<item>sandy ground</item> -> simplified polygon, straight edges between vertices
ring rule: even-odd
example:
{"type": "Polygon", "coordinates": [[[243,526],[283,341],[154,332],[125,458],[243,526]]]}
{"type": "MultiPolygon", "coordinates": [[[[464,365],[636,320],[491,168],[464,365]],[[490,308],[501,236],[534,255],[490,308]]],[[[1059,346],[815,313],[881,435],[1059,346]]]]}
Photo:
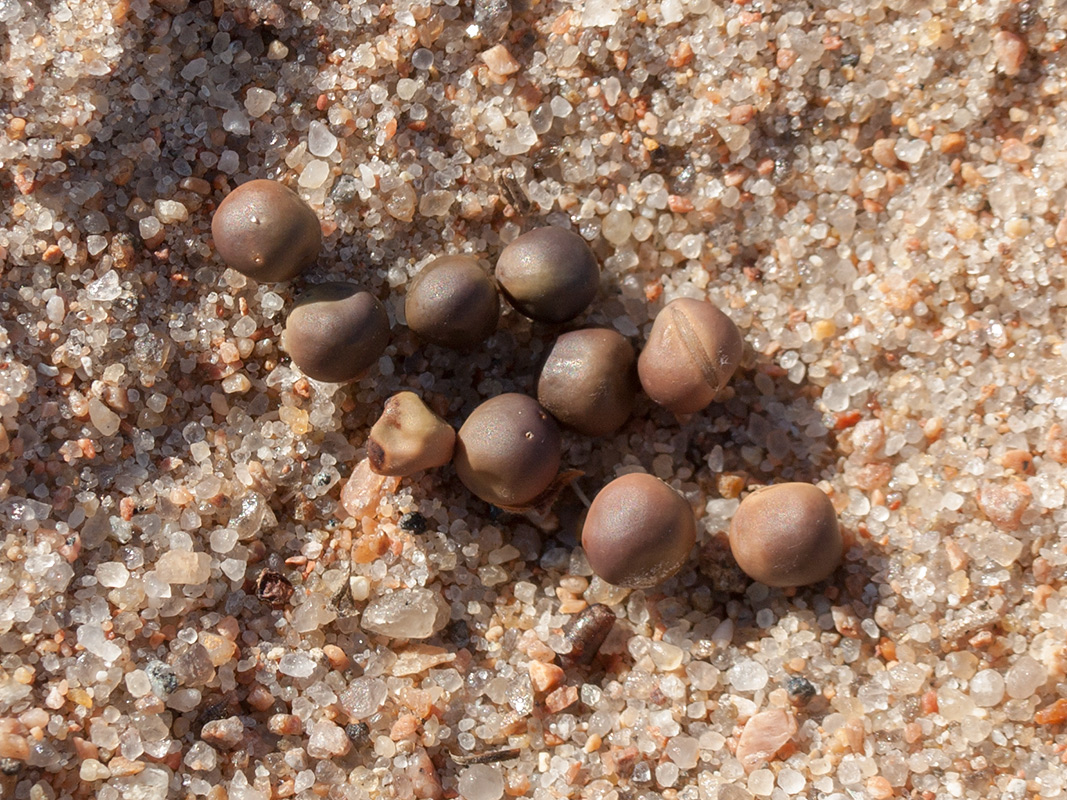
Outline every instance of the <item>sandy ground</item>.
{"type": "Polygon", "coordinates": [[[0,0],[0,536],[0,782],[5,797],[187,798],[682,798],[1063,798],[1067,715],[1065,478],[1064,244],[1067,240],[1066,7],[1062,2],[657,2],[385,3],[148,0],[0,0]],[[507,515],[469,495],[449,467],[396,482],[370,475],[363,443],[387,396],[411,388],[455,426],[481,401],[505,391],[532,391],[539,359],[559,331],[508,312],[486,346],[464,356],[419,343],[402,323],[405,284],[439,253],[473,253],[490,269],[505,243],[542,224],[567,225],[588,240],[602,264],[600,295],[576,325],[612,326],[641,347],[657,311],[675,296],[711,299],[745,334],[743,367],[708,410],[680,419],[642,399],[632,420],[612,438],[564,437],[563,466],[585,473],[545,515],[507,515]],[[684,493],[698,515],[698,543],[686,568],[653,591],[618,591],[593,576],[577,543],[582,502],[616,474],[648,470],[684,493]],[[760,485],[791,480],[815,482],[832,497],[852,547],[828,582],[793,592],[751,584],[733,563],[723,535],[741,496],[760,485]],[[235,185],[264,176],[292,185],[319,214],[326,244],[316,266],[293,284],[257,285],[218,262],[210,238],[211,212],[235,185]],[[305,285],[347,279],[375,293],[390,309],[392,343],[367,378],[343,388],[304,380],[278,344],[287,308],[305,285]],[[617,617],[592,663],[574,665],[566,625],[598,601],[617,617]]]}

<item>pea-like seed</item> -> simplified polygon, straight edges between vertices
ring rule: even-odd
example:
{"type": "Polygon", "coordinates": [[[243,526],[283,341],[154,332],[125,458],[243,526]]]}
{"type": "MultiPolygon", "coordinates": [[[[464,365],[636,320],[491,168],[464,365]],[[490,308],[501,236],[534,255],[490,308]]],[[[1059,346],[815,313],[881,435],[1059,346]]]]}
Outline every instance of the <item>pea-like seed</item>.
{"type": "Polygon", "coordinates": [[[565,228],[546,227],[533,230],[516,238],[501,252],[496,267],[496,277],[507,300],[521,313],[534,320],[549,323],[561,323],[573,319],[585,310],[596,295],[599,283],[599,266],[594,254],[581,236],[565,228]]]}
{"type": "Polygon", "coordinates": [[[372,428],[366,444],[371,470],[381,475],[405,476],[446,464],[452,459],[456,433],[451,426],[432,412],[414,392],[401,392],[387,399],[381,416],[372,428]]]}
{"type": "Polygon", "coordinates": [[[464,254],[438,257],[423,268],[408,289],[405,304],[405,314],[408,326],[423,340],[446,347],[465,350],[474,347],[484,341],[496,331],[499,314],[499,295],[494,282],[473,257],[464,254]]]}
{"type": "Polygon", "coordinates": [[[212,235],[216,250],[226,265],[259,282],[290,281],[315,262],[321,249],[322,237],[320,224],[315,212],[293,191],[277,181],[259,179],[250,181],[233,190],[219,205],[212,218],[212,235]]]}
{"type": "Polygon", "coordinates": [[[631,414],[638,385],[634,351],[627,339],[617,332],[609,329],[583,329],[562,334],[552,346],[540,374],[537,387],[538,401],[561,423],[581,433],[592,436],[600,436],[612,433],[625,424],[631,414]]]}
{"type": "Polygon", "coordinates": [[[696,524],[694,514],[687,501],[667,484],[652,475],[633,472],[611,481],[596,495],[588,511],[580,539],[590,566],[603,580],[611,584],[632,588],[649,588],[676,574],[684,564],[695,542],[696,524]]]}
{"type": "Polygon", "coordinates": [[[660,311],[655,320],[647,343],[638,360],[638,371],[642,387],[653,401],[677,414],[695,413],[709,405],[733,374],[742,356],[743,344],[741,334],[730,318],[709,302],[684,297],[671,302],[660,311]]]}
{"type": "Polygon", "coordinates": [[[561,444],[560,430],[547,412],[532,398],[524,394],[510,393],[492,398],[478,406],[463,424],[457,435],[454,463],[459,478],[468,489],[485,501],[506,508],[521,508],[533,503],[551,487],[559,471],[561,444]]]}
{"type": "Polygon", "coordinates": [[[332,282],[315,286],[298,298],[287,319],[282,339],[283,348],[289,353],[293,361],[307,376],[319,381],[339,383],[357,379],[378,360],[388,343],[389,323],[385,309],[377,298],[351,284],[332,282]]]}
{"type": "Polygon", "coordinates": [[[772,587],[795,587],[816,583],[829,577],[840,563],[845,548],[833,505],[828,496],[812,484],[793,482],[762,487],[744,498],[732,519],[729,532],[730,548],[740,568],[751,578],[772,587]]]}

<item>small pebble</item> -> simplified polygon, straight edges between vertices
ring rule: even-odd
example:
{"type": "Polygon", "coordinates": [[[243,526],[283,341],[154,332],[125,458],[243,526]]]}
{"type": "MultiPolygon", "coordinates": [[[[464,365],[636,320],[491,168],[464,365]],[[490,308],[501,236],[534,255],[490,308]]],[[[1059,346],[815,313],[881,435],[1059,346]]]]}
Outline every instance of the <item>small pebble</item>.
{"type": "Polygon", "coordinates": [[[481,37],[489,42],[496,42],[503,38],[507,31],[512,15],[511,0],[474,0],[474,22],[481,37]]]}
{"type": "Polygon", "coordinates": [[[292,190],[278,182],[263,179],[246,182],[230,193],[219,205],[212,218],[212,234],[217,252],[226,265],[259,282],[290,281],[315,262],[321,249],[322,237],[319,221],[314,211],[292,190]]]}
{"type": "Polygon", "coordinates": [[[1027,56],[1028,46],[1025,40],[1013,32],[1002,30],[993,35],[993,48],[998,66],[1003,73],[1010,77],[1018,75],[1027,56]]]}
{"type": "Polygon", "coordinates": [[[345,733],[355,747],[360,747],[369,742],[369,726],[363,722],[357,722],[346,725],[344,729],[345,733]]]}
{"type": "Polygon", "coordinates": [[[599,286],[599,267],[596,258],[582,237],[566,228],[545,227],[533,230],[516,238],[500,253],[495,273],[506,299],[521,313],[534,320],[549,323],[567,322],[582,313],[595,297],[599,286]]]}
{"type": "Polygon", "coordinates": [[[160,557],[156,565],[156,572],[159,579],[164,582],[176,585],[198,585],[206,582],[211,575],[211,556],[205,553],[180,549],[166,551],[160,557]]]}
{"type": "Polygon", "coordinates": [[[989,483],[982,487],[977,497],[979,507],[989,520],[1003,530],[1017,530],[1021,525],[1022,517],[1032,502],[1032,491],[1026,482],[1020,481],[1012,481],[1003,485],[989,483]]]}
{"type": "Polygon", "coordinates": [[[0,758],[0,774],[7,776],[12,776],[20,774],[23,765],[21,761],[11,758],[0,758]]]}
{"type": "Polygon", "coordinates": [[[642,387],[652,400],[677,414],[695,413],[706,407],[731,378],[742,356],[743,343],[740,332],[730,318],[709,302],[680,297],[665,306],[656,317],[647,343],[638,360],[638,371],[642,387]]]}
{"type": "Polygon", "coordinates": [[[564,670],[557,665],[534,660],[529,662],[528,669],[534,690],[542,693],[551,691],[563,683],[565,675],[564,670]]]}
{"type": "Polygon", "coordinates": [[[418,535],[424,533],[427,529],[427,519],[420,513],[416,511],[404,514],[399,521],[399,527],[403,530],[418,535]]]}
{"type": "Polygon", "coordinates": [[[207,650],[200,642],[195,642],[176,656],[171,656],[171,665],[178,682],[185,687],[196,687],[205,685],[213,679],[215,674],[215,669],[207,650]]]}
{"type": "Polygon", "coordinates": [[[786,483],[764,487],[745,497],[732,519],[729,531],[729,539],[731,550],[739,566],[751,578],[773,587],[791,587],[812,584],[828,578],[840,563],[844,548],[835,510],[828,496],[812,484],[800,483],[786,483]]]}
{"type": "Polygon", "coordinates": [[[468,767],[459,774],[458,789],[460,796],[466,800],[500,800],[504,793],[504,783],[503,778],[498,767],[482,764],[476,764],[468,767]]]}
{"type": "Polygon", "coordinates": [[[485,501],[504,508],[518,508],[534,504],[552,485],[557,476],[560,462],[561,435],[554,421],[534,399],[525,395],[512,393],[494,397],[475,408],[458,432],[454,460],[457,475],[468,489],[485,501]]]}
{"type": "Polygon", "coordinates": [[[695,541],[695,517],[687,501],[660,479],[644,473],[632,473],[613,480],[596,495],[589,509],[581,534],[582,544],[590,566],[596,574],[609,583],[630,588],[650,588],[678,572],[687,559],[695,541]]]}
{"type": "Polygon", "coordinates": [[[282,345],[296,364],[307,376],[316,380],[333,383],[348,382],[359,377],[378,361],[389,341],[389,321],[385,309],[377,298],[351,284],[332,282],[318,285],[298,297],[288,316],[282,338],[282,345]]]}
{"type": "Polygon", "coordinates": [[[408,327],[425,341],[442,346],[457,349],[470,349],[482,343],[496,331],[499,315],[499,294],[493,281],[473,257],[461,255],[439,257],[425,266],[409,286],[405,301],[405,315],[408,327]]]}
{"type": "Polygon", "coordinates": [[[245,726],[238,716],[232,716],[222,719],[208,722],[202,727],[201,738],[205,741],[225,749],[234,749],[242,740],[245,733],[245,726]]]}
{"type": "Polygon", "coordinates": [[[167,665],[160,661],[151,661],[143,668],[150,682],[152,691],[156,697],[163,699],[178,688],[178,680],[173,670],[167,665]]]}
{"type": "Polygon", "coordinates": [[[328,720],[320,720],[309,724],[308,729],[308,740],[306,748],[309,756],[313,758],[326,759],[344,755],[350,751],[352,745],[343,728],[328,720]]]}
{"type": "Polygon", "coordinates": [[[340,671],[345,671],[351,666],[351,660],[341,647],[333,644],[327,644],[323,646],[323,653],[332,669],[340,671]]]}
{"type": "Polygon", "coordinates": [[[374,599],[366,606],[361,619],[361,625],[366,631],[393,638],[420,639],[428,638],[443,629],[449,619],[449,609],[437,592],[424,586],[404,589],[398,589],[374,599]]]}
{"type": "Polygon", "coordinates": [[[480,54],[480,57],[492,72],[498,75],[505,76],[512,75],[520,69],[520,66],[503,44],[498,44],[480,54]]]}
{"type": "Polygon", "coordinates": [[[797,730],[797,722],[791,714],[781,709],[772,709],[753,715],[745,725],[737,745],[736,756],[746,771],[750,772],[764,762],[770,760],[790,740],[797,730]]]}
{"type": "Polygon", "coordinates": [[[1028,655],[1022,655],[1009,669],[1005,677],[1005,687],[1009,696],[1014,699],[1026,699],[1032,696],[1044,685],[1048,678],[1047,670],[1040,662],[1028,655]]]}
{"type": "Polygon", "coordinates": [[[272,715],[268,720],[267,727],[269,732],[275,735],[282,736],[298,736],[302,734],[304,729],[303,724],[300,718],[291,714],[280,713],[272,715]]]}
{"type": "Polygon", "coordinates": [[[1067,699],[1061,698],[1037,711],[1034,715],[1034,722],[1039,725],[1059,725],[1067,721],[1067,699]]]}
{"type": "Polygon", "coordinates": [[[537,385],[538,400],[544,408],[563,424],[585,435],[601,436],[613,433],[630,418],[638,386],[635,353],[628,340],[616,331],[605,329],[584,329],[563,334],[553,344],[541,370],[537,385]]]}
{"type": "Polygon", "coordinates": [[[785,688],[789,698],[794,704],[801,705],[805,704],[815,696],[816,692],[815,686],[806,678],[802,676],[790,676],[786,682],[785,688]]]}
{"type": "Polygon", "coordinates": [[[409,759],[406,773],[416,797],[422,800],[441,800],[444,796],[444,790],[439,778],[437,770],[425,749],[419,747],[409,759]]]}
{"type": "Polygon", "coordinates": [[[110,778],[111,774],[109,769],[102,763],[98,760],[93,758],[89,758],[81,761],[79,776],[82,781],[89,783],[110,778]]]}
{"type": "Polygon", "coordinates": [[[420,471],[445,465],[452,459],[456,436],[454,429],[432,412],[414,392],[400,392],[386,400],[382,414],[372,428],[366,444],[371,469],[378,474],[392,476],[408,476],[420,471]]]}

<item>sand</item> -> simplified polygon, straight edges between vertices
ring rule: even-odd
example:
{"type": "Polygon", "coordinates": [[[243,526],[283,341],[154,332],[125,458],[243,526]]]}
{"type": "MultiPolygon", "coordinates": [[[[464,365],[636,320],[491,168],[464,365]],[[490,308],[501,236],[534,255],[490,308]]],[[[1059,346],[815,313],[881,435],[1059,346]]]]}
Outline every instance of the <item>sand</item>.
{"type": "Polygon", "coordinates": [[[1064,246],[1067,242],[1066,7],[1056,2],[733,3],[693,0],[454,4],[158,0],[0,1],[0,744],[0,789],[11,798],[538,798],[737,800],[748,798],[1063,798],[1067,742],[1065,473],[1064,246]],[[681,419],[640,397],[632,420],[609,438],[564,434],[562,466],[584,474],[544,513],[506,514],[474,498],[447,467],[397,480],[372,475],[363,444],[387,396],[410,389],[457,428],[479,402],[507,391],[533,392],[538,362],[562,329],[610,326],[642,347],[658,309],[677,296],[709,300],[731,316],[746,340],[740,371],[707,409],[681,419]],[[403,325],[404,288],[423,265],[442,253],[471,253],[488,269],[519,233],[549,223],[580,232],[602,263],[599,295],[584,315],[565,328],[533,324],[509,309],[486,344],[464,355],[420,343],[403,325]],[[678,575],[648,591],[617,590],[593,575],[578,544],[582,503],[615,475],[650,471],[683,494],[698,516],[696,548],[678,575]],[[741,497],[763,484],[814,482],[832,498],[850,547],[829,581],[793,591],[753,584],[733,563],[724,534],[741,497]],[[252,178],[276,178],[298,191],[321,219],[325,245],[316,265],[291,284],[260,285],[225,267],[212,249],[210,214],[231,189],[252,178]],[[368,376],[346,387],[306,380],[279,345],[286,312],[302,288],[329,280],[351,280],[386,303],[393,339],[368,376]],[[578,664],[567,624],[599,602],[616,616],[598,655],[578,664]]]}

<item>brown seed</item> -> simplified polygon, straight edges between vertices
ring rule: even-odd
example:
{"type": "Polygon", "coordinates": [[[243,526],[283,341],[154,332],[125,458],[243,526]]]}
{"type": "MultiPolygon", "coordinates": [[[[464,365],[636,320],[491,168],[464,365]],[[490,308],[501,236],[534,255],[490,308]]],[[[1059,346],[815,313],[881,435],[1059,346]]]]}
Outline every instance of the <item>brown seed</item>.
{"type": "Polygon", "coordinates": [[[495,284],[474,258],[465,254],[439,257],[426,265],[410,285],[405,302],[405,313],[408,327],[423,340],[446,347],[457,349],[469,349],[481,343],[495,332],[499,315],[499,297],[495,284]]]}
{"type": "Polygon", "coordinates": [[[338,383],[356,379],[378,360],[388,343],[389,323],[385,309],[376,297],[350,284],[334,282],[317,285],[299,297],[287,319],[281,343],[294,362],[307,376],[320,381],[338,383]]]}
{"type": "Polygon", "coordinates": [[[794,482],[764,487],[745,497],[732,519],[729,532],[730,547],[739,566],[751,578],[772,587],[794,587],[816,583],[830,576],[840,563],[844,548],[836,514],[830,499],[814,485],[794,482]]]}
{"type": "Polygon", "coordinates": [[[733,375],[742,356],[743,342],[740,332],[730,318],[709,302],[685,298],[673,301],[663,308],[656,317],[647,343],[638,360],[638,371],[642,387],[652,400],[677,414],[694,413],[708,406],[733,375]]]}
{"type": "Polygon", "coordinates": [[[695,541],[695,517],[687,501],[661,480],[645,473],[633,473],[614,479],[598,493],[590,506],[580,538],[590,566],[601,578],[611,584],[632,588],[649,588],[674,575],[686,561],[695,541]]]}
{"type": "Polygon", "coordinates": [[[607,329],[584,329],[563,334],[554,343],[542,368],[537,387],[538,400],[557,420],[581,433],[592,436],[600,436],[612,433],[625,424],[631,413],[638,385],[635,353],[627,339],[615,331],[607,329]]]}
{"type": "Polygon", "coordinates": [[[275,282],[291,280],[316,261],[321,247],[322,235],[319,221],[314,211],[292,190],[280,183],[269,180],[253,180],[239,186],[220,203],[212,218],[212,234],[217,252],[226,265],[260,282],[275,282]]]}
{"type": "Polygon", "coordinates": [[[611,630],[616,620],[615,613],[606,605],[598,603],[589,606],[570,621],[564,631],[564,637],[571,646],[570,652],[556,655],[559,665],[566,670],[581,665],[586,665],[592,662],[611,630]]]}
{"type": "Polygon", "coordinates": [[[595,297],[599,283],[599,267],[596,258],[582,237],[564,228],[545,227],[533,230],[516,238],[501,253],[496,266],[496,277],[508,301],[522,314],[537,321],[551,323],[566,322],[579,315],[595,297]]]}
{"type": "Polygon", "coordinates": [[[502,507],[517,508],[533,503],[553,484],[558,472],[560,460],[561,436],[555,423],[533,398],[522,394],[512,393],[494,397],[478,406],[470,415],[458,432],[454,457],[455,468],[460,479],[468,489],[485,501],[502,507]]]}
{"type": "Polygon", "coordinates": [[[450,425],[433,413],[417,395],[411,392],[401,392],[387,399],[381,416],[372,428],[367,443],[367,448],[371,469],[379,475],[406,476],[446,464],[451,460],[455,441],[455,431],[450,425]]]}

